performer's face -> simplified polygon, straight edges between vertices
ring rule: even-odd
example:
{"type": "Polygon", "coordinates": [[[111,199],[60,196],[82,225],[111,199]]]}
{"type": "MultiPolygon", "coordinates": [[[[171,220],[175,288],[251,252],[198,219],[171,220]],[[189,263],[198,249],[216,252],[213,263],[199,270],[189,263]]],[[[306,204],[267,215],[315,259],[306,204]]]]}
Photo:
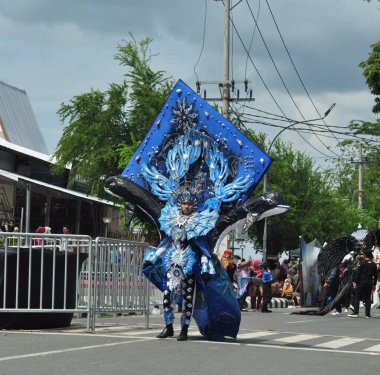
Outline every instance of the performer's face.
{"type": "Polygon", "coordinates": [[[186,202],[181,203],[181,208],[182,214],[186,215],[190,215],[193,212],[194,208],[194,203],[190,201],[186,202]]]}

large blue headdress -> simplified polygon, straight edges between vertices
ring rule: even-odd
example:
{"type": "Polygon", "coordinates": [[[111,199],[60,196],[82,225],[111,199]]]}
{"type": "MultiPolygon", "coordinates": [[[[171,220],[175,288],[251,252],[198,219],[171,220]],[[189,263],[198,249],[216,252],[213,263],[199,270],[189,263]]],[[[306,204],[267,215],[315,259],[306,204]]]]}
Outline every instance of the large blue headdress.
{"type": "Polygon", "coordinates": [[[271,162],[270,157],[261,150],[183,82],[178,81],[145,138],[124,170],[122,176],[146,189],[158,197],[161,201],[174,202],[178,197],[179,192],[185,180],[196,186],[199,204],[214,201],[240,204],[245,201],[262,177],[271,162]]]}

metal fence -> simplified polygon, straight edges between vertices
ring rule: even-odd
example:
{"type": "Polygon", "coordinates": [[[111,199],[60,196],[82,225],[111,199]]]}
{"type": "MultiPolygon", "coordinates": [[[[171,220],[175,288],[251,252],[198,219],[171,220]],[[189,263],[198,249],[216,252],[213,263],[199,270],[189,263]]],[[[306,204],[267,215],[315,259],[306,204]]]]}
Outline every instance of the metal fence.
{"type": "Polygon", "coordinates": [[[148,246],[144,243],[103,238],[92,240],[89,236],[69,235],[55,235],[15,233],[0,233],[0,326],[5,326],[4,317],[38,313],[61,314],[87,313],[87,331],[95,332],[96,318],[99,314],[122,314],[145,313],[147,327],[149,323],[149,311],[152,305],[156,305],[161,298],[161,293],[154,288],[143,276],[141,269],[144,253],[148,246]]]}
{"type": "MultiPolygon", "coordinates": [[[[93,274],[91,278],[92,282],[92,293],[93,299],[90,312],[91,317],[90,328],[91,332],[95,329],[95,315],[103,313],[123,314],[140,313],[145,313],[148,317],[149,305],[149,295],[150,283],[144,279],[141,269],[142,269],[143,256],[148,245],[144,243],[119,240],[104,238],[97,238],[94,242],[94,250],[92,254],[93,274]]],[[[87,295],[84,291],[83,295],[87,295]]]]}

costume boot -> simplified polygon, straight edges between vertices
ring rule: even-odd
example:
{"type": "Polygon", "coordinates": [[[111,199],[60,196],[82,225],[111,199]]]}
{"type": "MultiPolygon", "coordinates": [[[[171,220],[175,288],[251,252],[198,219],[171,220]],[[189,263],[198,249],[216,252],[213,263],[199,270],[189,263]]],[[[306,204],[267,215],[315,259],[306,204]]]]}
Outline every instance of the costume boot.
{"type": "Polygon", "coordinates": [[[188,326],[186,325],[185,324],[182,328],[180,333],[177,338],[177,341],[184,341],[188,340],[188,334],[187,336],[188,330],[188,326]]]}
{"type": "Polygon", "coordinates": [[[173,337],[174,333],[173,327],[172,324],[168,324],[158,336],[155,337],[160,338],[162,338],[173,337]]]}

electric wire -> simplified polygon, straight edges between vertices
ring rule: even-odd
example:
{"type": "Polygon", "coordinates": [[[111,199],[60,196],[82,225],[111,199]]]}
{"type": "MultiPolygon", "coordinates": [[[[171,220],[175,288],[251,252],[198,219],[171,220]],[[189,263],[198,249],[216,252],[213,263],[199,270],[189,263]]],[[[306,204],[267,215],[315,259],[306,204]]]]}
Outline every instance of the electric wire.
{"type": "MultiPolygon", "coordinates": [[[[253,61],[238,31],[234,22],[230,19],[231,23],[239,40],[241,43],[251,63],[259,77],[262,83],[279,110],[284,116],[285,117],[287,117],[275,98],[274,97],[271,91],[264,80],[258,69],[256,65],[253,61]]],[[[301,134],[299,134],[302,139],[311,147],[316,151],[321,154],[327,157],[330,157],[324,153],[320,150],[319,150],[313,145],[301,134]]]]}
{"type": "MultiPolygon", "coordinates": [[[[251,39],[248,49],[248,52],[250,55],[250,51],[252,46],[256,31],[257,28],[256,23],[255,23],[251,39]]],[[[258,21],[259,19],[261,7],[261,0],[259,0],[258,3],[258,9],[256,17],[258,21]]],[[[248,54],[247,57],[245,65],[245,69],[244,80],[247,80],[247,76],[248,58],[248,54]]]]}
{"type": "Polygon", "coordinates": [[[196,68],[199,62],[203,53],[205,43],[206,27],[207,21],[206,23],[207,15],[207,0],[205,0],[205,4],[204,21],[203,32],[202,45],[200,53],[197,61],[195,65],[194,66],[193,70],[195,74],[197,82],[198,81],[199,81],[198,75],[196,71],[196,68]]]}
{"type": "MultiPolygon", "coordinates": [[[[248,0],[246,0],[247,5],[249,9],[249,11],[254,21],[257,26],[258,31],[262,41],[276,71],[285,89],[298,112],[305,121],[305,118],[303,114],[295,101],[286,84],[275,62],[267,44],[254,15],[248,0]]],[[[329,146],[328,146],[319,138],[317,134],[315,134],[316,137],[321,143],[325,147],[332,153],[338,156],[340,156],[331,150],[329,146]]]]}
{"type": "MultiPolygon", "coordinates": [[[[285,49],[293,67],[300,82],[312,105],[316,111],[319,116],[321,116],[321,115],[310,95],[300,75],[296,66],[283,37],[273,13],[268,0],[266,0],[266,3],[274,23],[283,45],[285,49]]],[[[322,121],[325,123],[324,118],[322,121]]]]}

